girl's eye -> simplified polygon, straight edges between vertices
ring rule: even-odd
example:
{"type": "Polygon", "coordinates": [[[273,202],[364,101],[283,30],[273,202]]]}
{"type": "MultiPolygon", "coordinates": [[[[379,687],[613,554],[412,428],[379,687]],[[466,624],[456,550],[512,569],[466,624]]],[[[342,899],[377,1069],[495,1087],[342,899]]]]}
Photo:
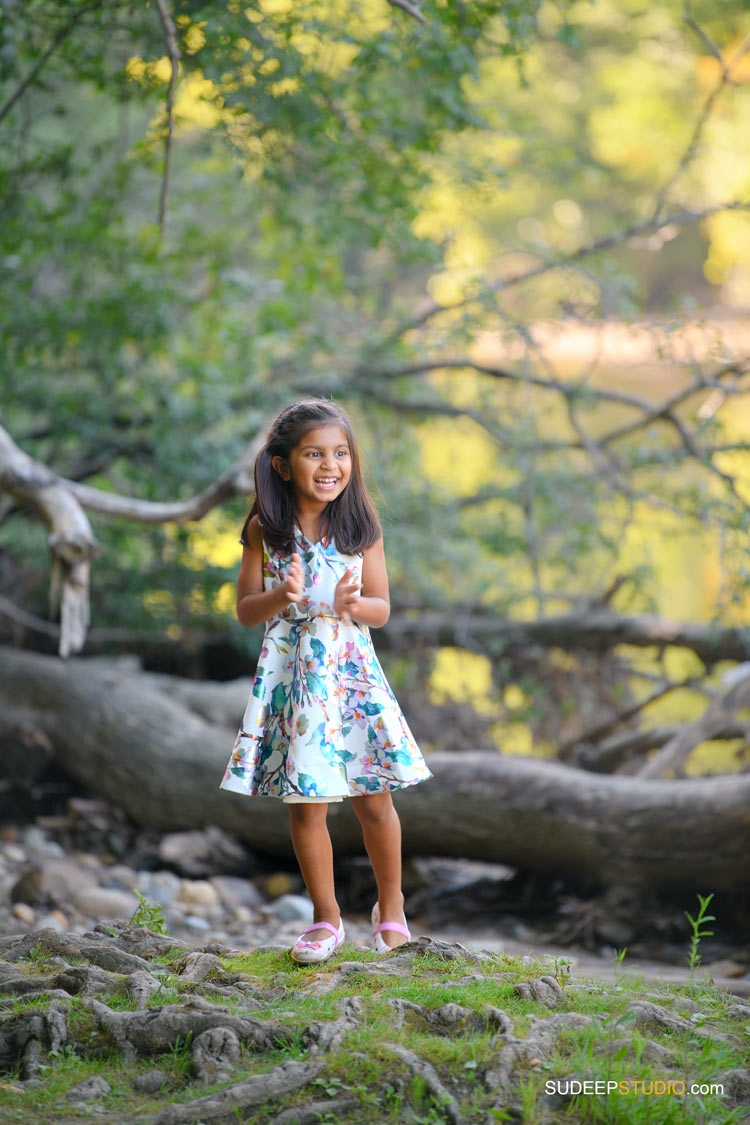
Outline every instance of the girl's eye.
{"type": "Polygon", "coordinates": [[[342,457],[346,457],[349,455],[349,451],[345,449],[342,449],[337,451],[337,455],[342,457]]]}

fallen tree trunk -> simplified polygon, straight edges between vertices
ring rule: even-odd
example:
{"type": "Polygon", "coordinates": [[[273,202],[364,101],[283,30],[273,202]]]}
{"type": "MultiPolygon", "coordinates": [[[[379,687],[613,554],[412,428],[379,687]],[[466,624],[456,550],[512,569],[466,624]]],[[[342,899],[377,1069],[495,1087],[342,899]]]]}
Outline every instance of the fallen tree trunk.
{"type": "MultiPolygon", "coordinates": [[[[488,859],[526,868],[592,879],[604,885],[684,886],[705,892],[740,888],[746,879],[750,854],[750,776],[737,775],[699,780],[657,781],[594,774],[555,763],[504,756],[495,751],[445,752],[428,756],[434,779],[395,796],[402,815],[405,853],[488,859]]],[[[231,747],[231,732],[203,720],[154,686],[149,677],[81,658],[68,661],[0,647],[0,707],[33,708],[41,732],[48,737],[62,766],[96,793],[121,807],[137,823],[164,831],[217,824],[265,853],[292,856],[286,811],[277,799],[250,799],[218,790],[231,747]]],[[[337,850],[362,851],[361,831],[347,802],[329,807],[329,825],[337,850]]]]}

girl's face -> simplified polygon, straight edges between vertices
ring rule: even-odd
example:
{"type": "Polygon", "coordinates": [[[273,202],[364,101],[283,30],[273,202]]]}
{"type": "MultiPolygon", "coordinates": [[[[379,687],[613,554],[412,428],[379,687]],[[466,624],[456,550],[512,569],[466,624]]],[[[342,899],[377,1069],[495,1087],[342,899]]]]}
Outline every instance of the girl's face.
{"type": "Polygon", "coordinates": [[[291,450],[288,461],[280,457],[274,457],[272,463],[283,479],[292,481],[297,501],[304,500],[326,504],[341,494],[349,482],[352,470],[351,451],[345,430],[338,423],[330,423],[306,431],[295,447],[291,450]]]}

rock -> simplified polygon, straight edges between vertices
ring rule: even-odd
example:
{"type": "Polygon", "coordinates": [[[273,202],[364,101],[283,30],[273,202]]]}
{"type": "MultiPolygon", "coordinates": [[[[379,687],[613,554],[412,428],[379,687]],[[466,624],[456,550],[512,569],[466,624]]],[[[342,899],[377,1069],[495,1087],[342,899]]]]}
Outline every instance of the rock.
{"type": "Polygon", "coordinates": [[[63,848],[55,842],[49,840],[43,830],[34,824],[23,829],[21,836],[23,845],[31,855],[44,859],[62,859],[65,854],[63,848]]]}
{"type": "Polygon", "coordinates": [[[21,921],[25,925],[33,925],[36,918],[36,914],[34,910],[24,902],[16,902],[12,909],[13,915],[21,921]]]}
{"type": "Polygon", "coordinates": [[[138,1092],[146,1094],[154,1094],[160,1091],[168,1081],[168,1075],[163,1071],[159,1069],[151,1069],[136,1077],[131,1083],[132,1088],[138,1092]]]}
{"type": "Polygon", "coordinates": [[[95,1075],[86,1079],[69,1089],[66,1094],[66,1099],[73,1101],[86,1101],[95,1098],[99,1098],[103,1097],[110,1092],[111,1088],[110,1084],[101,1076],[95,1075]]]}
{"type": "Polygon", "coordinates": [[[138,883],[137,888],[149,901],[163,908],[170,906],[177,896],[182,886],[182,880],[172,872],[160,870],[155,872],[143,871],[138,871],[138,883]]]}
{"type": "Polygon", "coordinates": [[[78,893],[73,897],[73,906],[82,913],[97,919],[107,919],[112,918],[129,919],[137,909],[139,904],[136,896],[128,892],[96,886],[78,893]]]}
{"type": "Polygon", "coordinates": [[[183,924],[189,928],[194,930],[205,931],[211,930],[211,924],[205,917],[189,914],[184,916],[183,920],[183,924]]]}
{"type": "Polygon", "coordinates": [[[285,872],[276,872],[265,879],[263,883],[263,887],[266,894],[270,899],[276,899],[286,895],[292,894],[297,890],[298,885],[292,877],[285,872]]]}
{"type": "Polygon", "coordinates": [[[253,912],[244,907],[241,906],[234,909],[233,913],[235,922],[245,926],[249,924],[253,921],[253,912]]]}
{"type": "Polygon", "coordinates": [[[30,929],[34,932],[49,928],[59,933],[67,931],[69,927],[69,922],[66,915],[62,911],[56,910],[38,919],[30,929]]]}
{"type": "Polygon", "coordinates": [[[262,913],[272,916],[282,923],[297,921],[302,922],[313,923],[314,908],[311,900],[305,896],[290,894],[285,894],[263,907],[262,913]]]}
{"type": "Polygon", "coordinates": [[[210,879],[211,884],[216,890],[223,905],[235,911],[241,907],[251,910],[258,910],[263,906],[265,899],[256,885],[250,880],[232,876],[216,876],[210,879]]]}
{"type": "Polygon", "coordinates": [[[139,878],[137,873],[131,868],[123,864],[116,864],[106,868],[105,873],[99,878],[100,885],[108,889],[127,890],[133,891],[137,889],[139,885],[139,878]]]}
{"type": "Polygon", "coordinates": [[[244,846],[217,827],[213,826],[203,830],[172,833],[162,837],[158,849],[159,858],[182,875],[195,879],[221,872],[238,874],[247,872],[254,865],[252,855],[244,846]]]}
{"type": "Polygon", "coordinates": [[[199,917],[212,917],[220,913],[221,905],[217,890],[210,882],[201,880],[184,880],[176,897],[177,903],[199,917]]]}
{"type": "Polygon", "coordinates": [[[43,906],[56,905],[67,905],[76,895],[96,885],[94,877],[90,871],[84,871],[75,863],[67,859],[48,859],[39,865],[24,873],[14,885],[11,891],[11,901],[43,906]]]}
{"type": "Polygon", "coordinates": [[[708,979],[723,978],[742,978],[748,971],[748,967],[733,960],[729,959],[724,959],[702,966],[702,971],[708,979]]]}
{"type": "Polygon", "coordinates": [[[240,1040],[236,1032],[231,1027],[217,1026],[201,1032],[194,1041],[192,1053],[194,1067],[199,1078],[206,1084],[230,1081],[232,1067],[240,1055],[240,1040]]]}

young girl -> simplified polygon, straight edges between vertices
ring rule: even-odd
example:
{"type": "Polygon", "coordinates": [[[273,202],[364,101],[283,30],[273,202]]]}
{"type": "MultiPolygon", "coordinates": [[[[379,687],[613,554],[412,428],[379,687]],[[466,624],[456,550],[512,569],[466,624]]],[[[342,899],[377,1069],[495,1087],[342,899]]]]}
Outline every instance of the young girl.
{"type": "Polygon", "coordinates": [[[328,803],[349,798],[360,823],[379,892],[371,917],[376,950],[385,952],[411,938],[403,912],[400,823],[389,793],[431,777],[375,654],[368,627],[384,625],[391,614],[381,526],[361,475],[358,451],[350,420],[344,410],[328,400],[297,401],[278,415],[255,464],[255,501],[242,531],[243,554],[237,593],[237,618],[248,627],[266,622],[264,642],[245,714],[221,788],[253,796],[278,796],[289,805],[292,842],[314,910],[314,921],[292,947],[291,958],[304,963],[326,961],[345,937],[334,888],[332,848],[326,822],[328,803]]]}

